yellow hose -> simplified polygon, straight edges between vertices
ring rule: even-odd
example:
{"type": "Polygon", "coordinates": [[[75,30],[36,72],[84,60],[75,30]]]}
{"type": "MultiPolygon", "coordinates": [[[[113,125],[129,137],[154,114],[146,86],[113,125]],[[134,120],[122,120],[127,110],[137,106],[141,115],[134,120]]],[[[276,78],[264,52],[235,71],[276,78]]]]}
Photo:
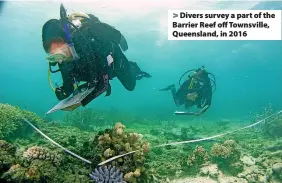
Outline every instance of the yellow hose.
{"type": "Polygon", "coordinates": [[[192,78],[189,86],[189,89],[192,89],[193,87],[193,82],[194,78],[192,78]]]}
{"type": "Polygon", "coordinates": [[[51,79],[51,78],[50,74],[51,76],[50,72],[51,74],[49,67],[48,70],[48,82],[51,89],[55,92],[55,89],[52,84],[51,79]]]}

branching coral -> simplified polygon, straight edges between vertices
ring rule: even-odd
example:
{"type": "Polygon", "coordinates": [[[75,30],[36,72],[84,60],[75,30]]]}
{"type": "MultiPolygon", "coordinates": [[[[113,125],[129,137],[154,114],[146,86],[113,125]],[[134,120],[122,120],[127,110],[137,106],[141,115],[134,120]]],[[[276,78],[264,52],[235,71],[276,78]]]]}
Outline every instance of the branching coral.
{"type": "Polygon", "coordinates": [[[274,138],[279,137],[277,138],[282,137],[282,116],[281,114],[275,115],[274,116],[275,112],[273,109],[272,104],[270,104],[267,106],[262,108],[260,112],[256,114],[251,114],[253,122],[257,122],[261,120],[265,120],[258,126],[260,127],[256,129],[260,131],[261,131],[267,135],[274,138]]]}
{"type": "Polygon", "coordinates": [[[264,130],[263,128],[264,133],[265,133],[270,136],[273,137],[279,138],[282,137],[282,119],[278,119],[276,120],[275,120],[270,123],[265,123],[264,130]]]}
{"type": "Polygon", "coordinates": [[[99,167],[94,170],[90,175],[90,176],[95,182],[100,183],[126,183],[123,179],[123,174],[118,168],[110,166],[106,166],[102,167],[99,167]]]}
{"type": "Polygon", "coordinates": [[[114,129],[114,134],[118,135],[119,136],[123,135],[124,133],[125,126],[120,123],[122,122],[117,122],[115,125],[113,131],[114,129]]]}

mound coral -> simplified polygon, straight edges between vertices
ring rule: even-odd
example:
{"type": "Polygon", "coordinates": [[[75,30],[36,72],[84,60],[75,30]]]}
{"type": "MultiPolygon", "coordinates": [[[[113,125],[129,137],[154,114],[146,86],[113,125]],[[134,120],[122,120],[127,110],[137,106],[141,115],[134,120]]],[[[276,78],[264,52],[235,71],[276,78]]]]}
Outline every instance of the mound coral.
{"type": "Polygon", "coordinates": [[[212,156],[214,162],[218,164],[220,169],[225,170],[232,174],[237,174],[242,171],[243,171],[243,165],[240,160],[240,156],[241,154],[240,149],[238,145],[235,141],[231,140],[225,140],[223,144],[215,143],[211,149],[211,158],[212,156]]]}
{"type": "Polygon", "coordinates": [[[223,144],[215,143],[211,149],[211,153],[212,157],[221,159],[225,159],[232,160],[230,159],[237,160],[240,158],[240,153],[238,144],[235,141],[231,140],[225,140],[223,144]]]}
{"type": "Polygon", "coordinates": [[[187,164],[190,168],[190,166],[195,166],[195,165],[197,166],[202,164],[208,161],[209,157],[209,156],[205,149],[201,146],[197,146],[191,155],[188,157],[187,164]]]}
{"type": "Polygon", "coordinates": [[[34,146],[29,148],[24,152],[23,157],[24,157],[28,160],[31,161],[36,159],[49,161],[53,163],[54,165],[59,166],[61,161],[62,160],[60,155],[56,153],[55,153],[50,150],[49,149],[37,146],[34,146]]]}
{"type": "Polygon", "coordinates": [[[38,125],[43,123],[43,120],[36,115],[35,113],[25,110],[23,110],[17,107],[9,105],[10,104],[0,104],[0,139],[7,139],[13,137],[20,137],[21,135],[25,135],[30,133],[30,132],[26,130],[31,130],[23,121],[22,119],[23,117],[27,119],[33,123],[34,125],[38,125]]]}

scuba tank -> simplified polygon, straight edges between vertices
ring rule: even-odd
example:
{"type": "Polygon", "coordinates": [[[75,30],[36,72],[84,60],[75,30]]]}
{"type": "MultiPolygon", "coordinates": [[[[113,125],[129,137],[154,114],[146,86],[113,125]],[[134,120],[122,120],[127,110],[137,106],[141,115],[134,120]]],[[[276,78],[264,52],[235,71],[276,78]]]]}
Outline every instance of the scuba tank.
{"type": "MultiPolygon", "coordinates": [[[[192,69],[187,71],[183,73],[179,80],[179,86],[183,85],[182,84],[181,82],[184,76],[187,75],[188,75],[188,77],[190,76],[192,72],[197,72],[203,70],[205,70],[205,67],[203,66],[200,68],[196,69],[192,69]]],[[[217,91],[216,90],[216,81],[215,76],[211,73],[206,71],[211,82],[212,87],[211,85],[212,89],[213,87],[213,92],[217,91]]]]}

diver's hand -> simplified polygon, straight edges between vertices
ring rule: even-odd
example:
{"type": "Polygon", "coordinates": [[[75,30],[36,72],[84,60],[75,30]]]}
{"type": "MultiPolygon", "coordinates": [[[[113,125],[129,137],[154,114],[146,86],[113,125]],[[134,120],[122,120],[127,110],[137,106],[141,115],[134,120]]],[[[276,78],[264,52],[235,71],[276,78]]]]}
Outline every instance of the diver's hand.
{"type": "Polygon", "coordinates": [[[71,111],[79,107],[80,105],[81,107],[81,102],[77,104],[75,104],[73,105],[64,109],[61,110],[67,111],[71,111]]]}
{"type": "Polygon", "coordinates": [[[200,112],[194,112],[193,115],[198,116],[202,115],[201,114],[200,112]]]}
{"type": "Polygon", "coordinates": [[[59,87],[55,89],[55,93],[57,98],[59,99],[57,100],[62,100],[66,98],[67,98],[67,96],[64,92],[62,88],[63,87],[59,87]]]}

